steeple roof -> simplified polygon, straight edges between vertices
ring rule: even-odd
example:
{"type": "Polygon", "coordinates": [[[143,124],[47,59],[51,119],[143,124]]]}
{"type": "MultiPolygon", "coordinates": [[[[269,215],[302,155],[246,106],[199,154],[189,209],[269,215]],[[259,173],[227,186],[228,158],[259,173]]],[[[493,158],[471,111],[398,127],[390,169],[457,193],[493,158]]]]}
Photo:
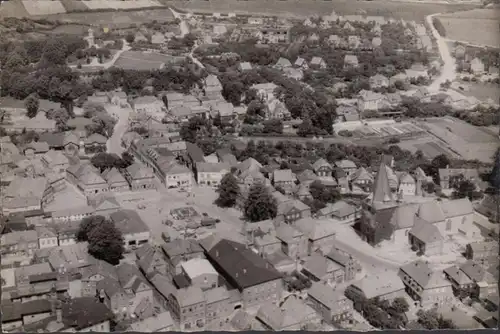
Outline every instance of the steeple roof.
{"type": "Polygon", "coordinates": [[[373,191],[373,197],[372,202],[389,202],[393,200],[393,197],[389,183],[389,179],[386,166],[383,160],[379,168],[375,179],[373,191]]]}

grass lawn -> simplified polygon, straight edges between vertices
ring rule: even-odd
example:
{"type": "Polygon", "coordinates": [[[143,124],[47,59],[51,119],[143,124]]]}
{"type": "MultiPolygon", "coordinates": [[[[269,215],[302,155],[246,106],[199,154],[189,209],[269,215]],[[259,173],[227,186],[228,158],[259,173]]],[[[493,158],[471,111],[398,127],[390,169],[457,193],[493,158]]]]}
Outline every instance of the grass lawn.
{"type": "Polygon", "coordinates": [[[115,63],[114,66],[125,69],[148,70],[155,69],[159,69],[162,64],[170,61],[172,58],[171,56],[154,53],[145,53],[137,51],[126,51],[121,55],[115,63]]]}

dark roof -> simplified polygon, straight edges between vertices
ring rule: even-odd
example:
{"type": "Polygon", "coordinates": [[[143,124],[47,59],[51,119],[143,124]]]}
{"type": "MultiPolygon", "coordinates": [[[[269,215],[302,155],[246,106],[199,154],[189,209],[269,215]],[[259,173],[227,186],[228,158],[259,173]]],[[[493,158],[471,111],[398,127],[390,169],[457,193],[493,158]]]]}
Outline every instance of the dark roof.
{"type": "Polygon", "coordinates": [[[48,281],[55,280],[58,278],[58,273],[56,272],[47,272],[49,273],[45,273],[30,275],[29,278],[29,282],[31,283],[35,283],[48,281]]]}
{"type": "Polygon", "coordinates": [[[218,270],[223,275],[241,291],[246,288],[281,278],[281,274],[268,262],[253,252],[244,245],[227,239],[222,239],[208,252],[208,256],[218,270]]]}
{"type": "Polygon", "coordinates": [[[186,142],[186,150],[188,155],[192,160],[194,162],[205,162],[203,151],[202,152],[201,148],[196,145],[192,143],[186,142]]]}
{"type": "Polygon", "coordinates": [[[190,286],[190,283],[186,277],[182,274],[179,274],[173,277],[173,282],[177,289],[180,289],[185,288],[190,286]]]}
{"type": "Polygon", "coordinates": [[[84,297],[72,299],[67,303],[62,304],[63,321],[66,327],[71,327],[78,330],[92,326],[114,318],[113,314],[105,304],[99,302],[96,298],[90,297],[84,297]]]}
{"type": "Polygon", "coordinates": [[[2,301],[2,304],[1,308],[2,312],[2,323],[19,320],[24,316],[28,315],[32,315],[40,313],[50,312],[52,310],[52,306],[50,301],[45,299],[39,299],[21,303],[16,302],[12,303],[2,301]]]}
{"type": "Polygon", "coordinates": [[[64,143],[65,134],[63,133],[41,133],[39,137],[39,141],[42,141],[48,143],[49,147],[62,147],[64,143]]]}

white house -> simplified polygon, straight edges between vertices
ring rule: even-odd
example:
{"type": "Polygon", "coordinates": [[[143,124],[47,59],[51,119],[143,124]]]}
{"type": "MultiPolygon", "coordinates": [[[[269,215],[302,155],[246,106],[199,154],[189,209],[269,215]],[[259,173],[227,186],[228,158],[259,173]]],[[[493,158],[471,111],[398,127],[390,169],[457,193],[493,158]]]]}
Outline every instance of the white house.
{"type": "Polygon", "coordinates": [[[196,164],[197,174],[197,181],[200,186],[205,186],[218,187],[222,179],[226,174],[230,172],[231,168],[230,164],[222,162],[223,163],[213,163],[201,162],[196,164]]]}

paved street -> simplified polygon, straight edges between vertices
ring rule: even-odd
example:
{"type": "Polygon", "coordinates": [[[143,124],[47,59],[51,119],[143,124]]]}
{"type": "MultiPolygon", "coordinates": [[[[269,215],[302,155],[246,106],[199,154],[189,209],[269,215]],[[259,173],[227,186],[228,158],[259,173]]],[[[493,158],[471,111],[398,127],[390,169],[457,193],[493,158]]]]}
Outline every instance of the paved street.
{"type": "Polygon", "coordinates": [[[114,128],[113,135],[108,139],[107,144],[107,153],[115,153],[119,155],[125,150],[121,145],[121,140],[123,136],[126,132],[128,128],[128,121],[129,115],[132,111],[131,107],[123,108],[113,105],[107,105],[106,108],[109,114],[114,114],[119,118],[114,128]]]}

